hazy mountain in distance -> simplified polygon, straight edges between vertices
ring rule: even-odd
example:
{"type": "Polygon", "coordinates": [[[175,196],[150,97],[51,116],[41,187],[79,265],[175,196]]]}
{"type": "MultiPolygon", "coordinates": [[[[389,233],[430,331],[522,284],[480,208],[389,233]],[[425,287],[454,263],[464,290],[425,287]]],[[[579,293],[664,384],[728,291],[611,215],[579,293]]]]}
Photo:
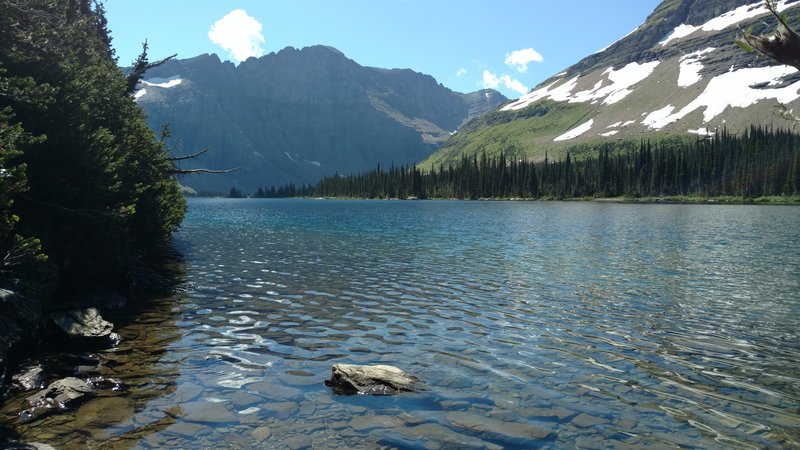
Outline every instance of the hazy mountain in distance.
{"type": "Polygon", "coordinates": [[[135,95],[148,116],[148,122],[157,132],[164,123],[170,123],[173,143],[179,144],[176,154],[190,153],[211,146],[211,151],[199,158],[182,163],[183,168],[242,168],[238,171],[223,175],[184,176],[182,183],[199,191],[227,192],[234,185],[247,194],[262,186],[314,182],[325,175],[354,173],[382,166],[410,164],[424,159],[464,123],[509,101],[495,90],[484,90],[467,94],[454,92],[438,83],[433,77],[405,69],[382,69],[361,66],[332,47],[314,46],[299,50],[290,47],[259,58],[251,58],[237,66],[208,54],[184,60],[173,60],[148,72],[135,95]]]}

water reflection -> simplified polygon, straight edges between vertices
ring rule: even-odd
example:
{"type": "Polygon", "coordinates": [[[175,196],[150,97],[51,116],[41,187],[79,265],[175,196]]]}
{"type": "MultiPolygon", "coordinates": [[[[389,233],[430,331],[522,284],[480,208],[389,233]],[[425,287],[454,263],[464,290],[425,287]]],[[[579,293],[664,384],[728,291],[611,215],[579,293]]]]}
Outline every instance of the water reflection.
{"type": "MultiPolygon", "coordinates": [[[[62,377],[75,376],[84,379],[102,380],[93,398],[72,410],[53,413],[28,422],[19,421],[18,413],[26,407],[25,399],[31,392],[17,394],[7,399],[0,412],[8,429],[8,436],[26,442],[46,443],[56,448],[73,449],[98,448],[135,448],[140,441],[171,426],[176,423],[176,401],[164,402],[164,398],[174,397],[178,387],[178,362],[169,351],[169,346],[179,338],[181,331],[176,325],[182,305],[182,295],[175,295],[164,298],[142,300],[124,312],[112,310],[104,312],[104,317],[116,323],[116,331],[124,338],[117,348],[90,353],[68,354],[39,354],[31,360],[44,366],[49,377],[48,383],[62,377]]],[[[180,263],[172,269],[180,276],[180,263]]]]}
{"type": "Polygon", "coordinates": [[[151,375],[127,381],[147,392],[163,392],[134,407],[134,417],[149,417],[152,433],[137,435],[123,427],[106,429],[112,439],[128,435],[137,447],[403,448],[660,447],[788,447],[800,445],[798,379],[800,355],[797,293],[800,289],[800,210],[794,208],[542,203],[239,201],[193,200],[181,237],[189,243],[187,277],[195,288],[176,301],[166,328],[176,330],[153,364],[152,372],[172,374],[169,385],[150,385],[151,375]],[[396,365],[426,381],[425,392],[388,398],[336,397],[322,384],[334,362],[396,365]]]}

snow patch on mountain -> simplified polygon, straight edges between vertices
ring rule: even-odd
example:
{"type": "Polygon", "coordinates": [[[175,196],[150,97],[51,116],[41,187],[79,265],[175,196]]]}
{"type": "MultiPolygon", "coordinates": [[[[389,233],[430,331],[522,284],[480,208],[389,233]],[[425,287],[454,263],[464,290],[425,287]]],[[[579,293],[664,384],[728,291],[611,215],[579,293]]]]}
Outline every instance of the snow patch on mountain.
{"type": "Polygon", "coordinates": [[[183,81],[179,75],[177,75],[167,78],[153,78],[146,80],[144,80],[140,83],[146,86],[163,88],[164,89],[168,89],[180,85],[183,81]]]}
{"type": "Polygon", "coordinates": [[[680,69],[678,81],[678,86],[683,87],[688,87],[694,85],[702,79],[700,72],[704,66],[700,61],[702,60],[704,55],[708,54],[716,50],[713,46],[705,49],[685,55],[680,58],[680,69]]]}
{"type": "Polygon", "coordinates": [[[516,101],[504,106],[500,111],[518,110],[538,101],[547,98],[557,101],[568,101],[571,97],[571,92],[577,84],[578,77],[575,77],[557,87],[553,87],[562,82],[562,80],[558,80],[548,85],[536,90],[522,96],[516,101]]]}
{"type": "MultiPolygon", "coordinates": [[[[767,13],[768,11],[763,1],[742,6],[711,20],[707,22],[701,27],[703,31],[720,31],[742,22],[767,13]]],[[[776,5],[778,13],[797,2],[797,0],[779,0],[776,5]]]]}
{"type": "Polygon", "coordinates": [[[573,139],[589,131],[593,124],[594,120],[590,118],[590,120],[578,126],[555,138],[554,139],[555,142],[568,140],[573,139]]]}
{"type": "Polygon", "coordinates": [[[611,83],[604,86],[605,80],[598,81],[592,89],[572,93],[578,82],[578,76],[556,87],[560,80],[522,96],[518,100],[507,105],[500,110],[504,111],[519,110],[537,101],[547,98],[557,101],[566,101],[572,103],[587,103],[602,100],[605,105],[614,104],[633,92],[632,87],[650,76],[661,61],[653,61],[645,63],[632,62],[618,70],[610,67],[602,73],[611,83]]]}
{"type": "Polygon", "coordinates": [[[143,88],[138,90],[134,93],[134,99],[137,100],[139,99],[147,93],[146,89],[143,88]]]}
{"type": "Polygon", "coordinates": [[[707,135],[712,134],[708,129],[704,127],[701,127],[697,129],[688,129],[687,132],[691,134],[703,135],[703,136],[707,135]]]}
{"type": "Polygon", "coordinates": [[[763,85],[773,85],[781,78],[796,72],[795,68],[788,66],[772,66],[757,68],[748,68],[725,73],[717,76],[710,80],[704,91],[693,101],[677,112],[665,114],[666,108],[652,113],[642,122],[654,129],[659,129],[671,123],[678,121],[697,109],[704,108],[703,119],[707,122],[722,114],[726,108],[731,107],[745,108],[754,104],[761,100],[771,99],[781,103],[788,103],[800,98],[800,81],[780,88],[771,89],[759,87],[763,85]]]}
{"type": "Polygon", "coordinates": [[[660,63],[660,61],[653,61],[640,64],[636,62],[630,63],[621,69],[616,71],[611,68],[607,69],[605,73],[607,73],[609,78],[614,84],[598,91],[597,95],[600,97],[607,97],[603,103],[609,105],[618,102],[632,92],[631,87],[647,78],[656,68],[660,63]]]}
{"type": "MultiPolygon", "coordinates": [[[[659,43],[663,46],[674,40],[678,40],[691,35],[700,30],[707,32],[721,31],[727,28],[769,12],[766,7],[763,1],[760,2],[744,5],[708,21],[704,25],[696,26],[685,24],[681,24],[674,28],[672,32],[663,40],[659,43]]],[[[778,12],[797,5],[799,0],[779,0],[776,5],[778,12]]]]}
{"type": "Polygon", "coordinates": [[[697,31],[700,27],[684,24],[680,24],[662,41],[659,43],[663,46],[667,46],[666,45],[673,40],[677,40],[687,36],[697,31]]]}
{"type": "Polygon", "coordinates": [[[675,107],[671,105],[668,105],[663,108],[650,113],[642,120],[642,124],[652,129],[658,129],[663,128],[666,124],[671,123],[668,120],[674,111],[675,107]]]}

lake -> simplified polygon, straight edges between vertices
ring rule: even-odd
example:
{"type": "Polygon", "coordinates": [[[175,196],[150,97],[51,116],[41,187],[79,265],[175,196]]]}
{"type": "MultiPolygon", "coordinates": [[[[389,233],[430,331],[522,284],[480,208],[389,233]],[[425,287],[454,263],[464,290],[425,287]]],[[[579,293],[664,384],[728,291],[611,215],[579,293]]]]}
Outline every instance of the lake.
{"type": "Polygon", "coordinates": [[[582,202],[359,201],[193,199],[177,241],[185,256],[185,292],[154,302],[118,330],[125,340],[116,350],[98,353],[104,375],[121,381],[121,389],[105,392],[76,411],[18,426],[23,438],[69,447],[302,448],[603,448],[654,447],[755,448],[800,446],[800,208],[771,206],[645,205],[582,202]],[[424,391],[388,397],[336,396],[323,383],[335,362],[394,365],[422,379],[424,391]]]}

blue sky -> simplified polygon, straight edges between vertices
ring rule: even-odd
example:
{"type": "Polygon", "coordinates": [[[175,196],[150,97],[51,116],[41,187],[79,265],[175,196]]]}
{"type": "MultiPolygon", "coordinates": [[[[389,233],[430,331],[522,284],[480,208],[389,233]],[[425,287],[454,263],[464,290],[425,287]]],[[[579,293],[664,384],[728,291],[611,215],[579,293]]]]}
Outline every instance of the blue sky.
{"type": "Polygon", "coordinates": [[[388,68],[408,68],[434,76],[439,82],[456,91],[467,92],[493,86],[510,98],[514,98],[589,54],[607,46],[635,29],[659,4],[661,0],[572,0],[568,2],[547,0],[340,0],[106,0],[105,5],[114,45],[120,64],[129,65],[141,50],[141,43],[147,38],[151,60],[177,53],[179,58],[188,58],[204,53],[217,53],[221,59],[235,61],[253,55],[269,54],[288,46],[299,48],[319,44],[334,46],[361,65],[388,68]]]}

